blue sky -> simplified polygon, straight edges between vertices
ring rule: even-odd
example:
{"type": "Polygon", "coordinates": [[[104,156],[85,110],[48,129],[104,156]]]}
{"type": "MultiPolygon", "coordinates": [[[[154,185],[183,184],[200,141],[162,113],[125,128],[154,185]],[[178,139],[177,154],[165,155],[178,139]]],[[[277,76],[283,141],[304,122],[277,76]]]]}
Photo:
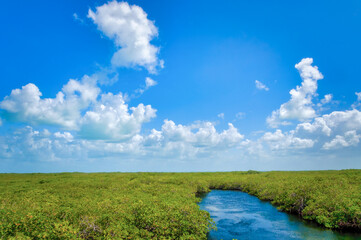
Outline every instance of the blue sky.
{"type": "Polygon", "coordinates": [[[259,170],[303,170],[361,168],[360,150],[361,128],[361,85],[359,72],[361,49],[361,1],[304,1],[300,2],[278,1],[131,1],[127,2],[105,1],[15,1],[3,3],[0,19],[3,23],[0,45],[2,78],[0,92],[0,172],[114,171],[221,171],[254,169],[259,170]]]}

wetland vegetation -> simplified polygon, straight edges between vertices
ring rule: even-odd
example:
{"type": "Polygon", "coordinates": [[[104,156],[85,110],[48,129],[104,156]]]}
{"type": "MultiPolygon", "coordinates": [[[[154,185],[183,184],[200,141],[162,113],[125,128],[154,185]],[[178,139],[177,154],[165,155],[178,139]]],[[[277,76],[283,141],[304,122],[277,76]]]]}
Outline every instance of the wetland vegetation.
{"type": "Polygon", "coordinates": [[[249,171],[245,172],[185,173],[65,173],[43,174],[0,174],[0,238],[7,239],[133,239],[206,239],[209,231],[216,227],[209,213],[199,208],[200,196],[211,189],[238,190],[257,196],[259,199],[269,201],[280,210],[298,215],[304,219],[312,221],[323,227],[342,231],[361,232],[361,170],[342,170],[340,171],[264,172],[249,171]]]}

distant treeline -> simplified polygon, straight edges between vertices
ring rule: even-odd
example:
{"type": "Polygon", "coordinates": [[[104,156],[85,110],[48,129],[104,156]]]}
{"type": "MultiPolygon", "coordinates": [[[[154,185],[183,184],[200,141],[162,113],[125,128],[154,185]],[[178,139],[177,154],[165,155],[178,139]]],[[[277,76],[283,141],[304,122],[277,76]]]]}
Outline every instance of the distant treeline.
{"type": "Polygon", "coordinates": [[[0,239],[166,239],[207,239],[207,232],[216,227],[208,212],[199,209],[198,203],[202,194],[214,189],[230,189],[243,191],[254,195],[263,200],[270,201],[281,210],[297,214],[301,217],[316,222],[324,227],[348,231],[361,232],[361,170],[343,170],[337,171],[273,172],[259,172],[255,171],[241,172],[193,173],[66,173],[52,174],[0,174],[0,239]]]}

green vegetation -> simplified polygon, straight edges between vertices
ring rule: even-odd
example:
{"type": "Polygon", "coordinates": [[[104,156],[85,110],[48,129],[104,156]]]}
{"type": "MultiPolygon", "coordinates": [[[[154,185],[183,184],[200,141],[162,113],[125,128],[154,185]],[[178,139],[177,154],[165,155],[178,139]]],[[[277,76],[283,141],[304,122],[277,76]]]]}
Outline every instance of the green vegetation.
{"type": "Polygon", "coordinates": [[[206,239],[206,234],[214,225],[208,213],[199,209],[197,204],[200,200],[199,195],[212,189],[230,189],[241,190],[257,196],[261,199],[270,201],[281,210],[298,214],[305,219],[314,221],[328,228],[343,229],[361,232],[361,170],[343,170],[338,171],[292,172],[258,172],[254,171],[218,173],[90,173],[32,174],[0,174],[0,238],[9,239],[121,239],[206,239]]]}

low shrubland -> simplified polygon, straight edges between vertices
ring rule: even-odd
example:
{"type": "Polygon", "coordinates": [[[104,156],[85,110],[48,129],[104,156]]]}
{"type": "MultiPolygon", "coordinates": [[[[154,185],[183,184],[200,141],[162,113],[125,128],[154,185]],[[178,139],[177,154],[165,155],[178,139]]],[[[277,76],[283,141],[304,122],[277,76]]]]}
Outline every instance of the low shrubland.
{"type": "Polygon", "coordinates": [[[271,203],[283,211],[296,214],[305,219],[316,222],[323,227],[357,232],[361,231],[361,170],[343,170],[339,171],[277,172],[258,172],[254,171],[242,172],[194,173],[68,173],[46,174],[0,174],[0,238],[9,239],[149,239],[206,239],[207,233],[215,226],[208,212],[199,209],[198,203],[202,194],[214,189],[229,189],[247,192],[271,203]]]}

